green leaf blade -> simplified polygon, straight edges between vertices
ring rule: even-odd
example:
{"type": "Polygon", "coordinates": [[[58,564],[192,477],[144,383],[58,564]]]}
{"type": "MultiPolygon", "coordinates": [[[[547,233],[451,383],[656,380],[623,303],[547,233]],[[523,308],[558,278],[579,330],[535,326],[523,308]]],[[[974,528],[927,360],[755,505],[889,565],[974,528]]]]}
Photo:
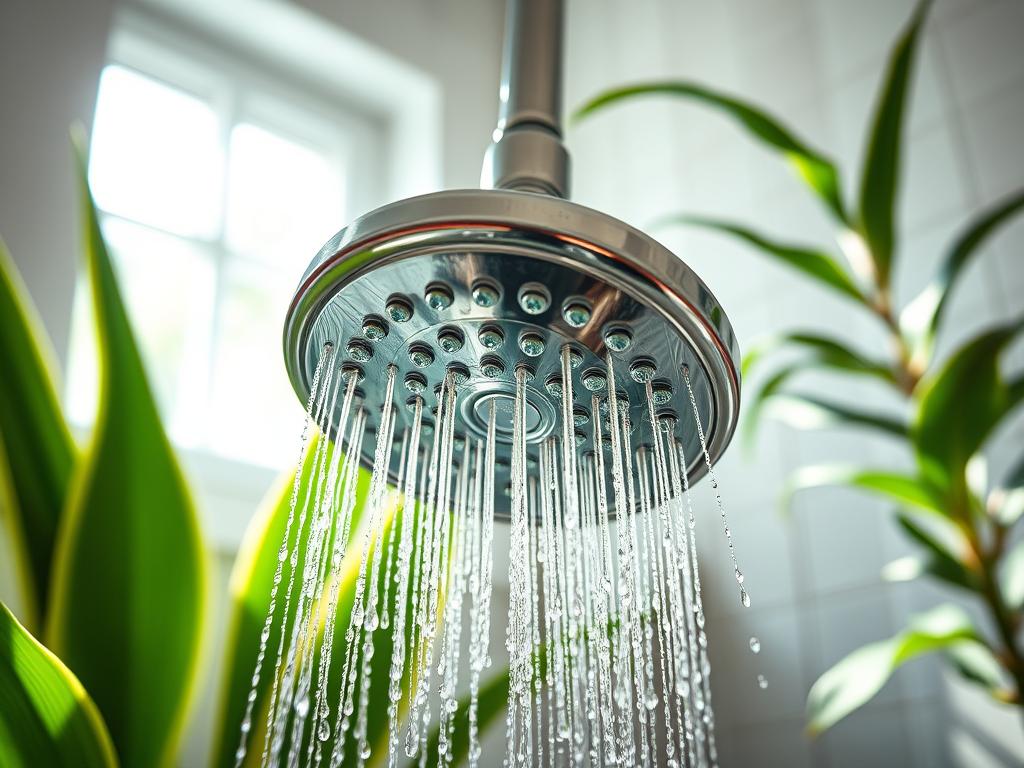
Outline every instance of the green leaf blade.
{"type": "Polygon", "coordinates": [[[76,450],[59,406],[50,360],[52,356],[47,339],[11,257],[0,240],[0,359],[5,360],[5,371],[0,380],[0,496],[8,510],[15,540],[22,546],[15,548],[31,626],[45,612],[49,597],[49,585],[56,534],[76,458],[76,450]]]}
{"type": "Polygon", "coordinates": [[[941,500],[923,479],[892,472],[839,464],[829,465],[805,465],[790,476],[783,494],[783,507],[788,508],[795,493],[814,488],[830,486],[846,486],[868,492],[907,507],[927,513],[945,521],[947,514],[941,500]]]}
{"type": "Polygon", "coordinates": [[[743,360],[741,373],[743,378],[747,378],[763,358],[771,352],[789,346],[796,347],[806,354],[805,363],[807,367],[820,367],[877,378],[888,383],[896,383],[896,379],[890,367],[885,363],[870,359],[838,340],[821,334],[806,332],[790,332],[772,335],[758,340],[749,346],[743,360]]]}
{"type": "Polygon", "coordinates": [[[108,725],[121,758],[128,764],[160,766],[173,762],[196,675],[205,599],[205,558],[191,497],[159,418],[101,234],[98,218],[86,185],[84,157],[79,159],[86,228],[86,252],[100,347],[101,401],[92,441],[73,484],[58,542],[58,560],[47,630],[51,645],[72,668],[93,696],[108,725]]]}
{"type": "Polygon", "coordinates": [[[930,2],[926,0],[919,4],[909,25],[897,43],[890,57],[881,95],[876,106],[862,176],[859,198],[860,228],[869,247],[879,284],[884,288],[889,285],[896,239],[896,203],[900,181],[902,136],[905,107],[919,34],[930,2]]]}
{"type": "Polygon", "coordinates": [[[747,243],[773,259],[807,275],[819,283],[864,306],[870,306],[869,302],[855,282],[834,258],[823,252],[807,247],[787,244],[767,239],[749,228],[727,221],[706,217],[690,215],[676,215],[660,219],[659,224],[681,224],[699,227],[729,235],[747,243]]]}
{"type": "Polygon", "coordinates": [[[950,605],[941,605],[924,614],[914,617],[907,629],[891,638],[864,646],[852,652],[823,674],[812,687],[807,700],[808,730],[811,734],[819,734],[864,704],[879,692],[899,666],[916,657],[927,653],[964,645],[983,645],[963,609],[950,605]]]}
{"type": "Polygon", "coordinates": [[[117,761],[109,734],[94,704],[79,681],[67,667],[23,628],[4,605],[0,603],[0,764],[13,768],[48,766],[74,768],[113,768],[117,761]]]}
{"type": "Polygon", "coordinates": [[[948,301],[959,278],[981,246],[999,227],[1024,208],[1024,190],[1019,190],[993,205],[974,218],[955,239],[940,268],[939,272],[926,288],[900,312],[899,324],[902,331],[909,339],[913,352],[913,363],[923,370],[931,358],[935,342],[948,301]]]}
{"type": "Polygon", "coordinates": [[[777,119],[751,104],[698,84],[686,81],[656,81],[609,89],[597,95],[580,106],[572,115],[572,122],[578,122],[613,105],[636,98],[652,96],[668,96],[694,100],[721,111],[741,124],[756,139],[780,152],[794,168],[799,176],[819,198],[837,221],[851,225],[841,198],[841,185],[836,167],[830,160],[799,139],[777,119]]]}

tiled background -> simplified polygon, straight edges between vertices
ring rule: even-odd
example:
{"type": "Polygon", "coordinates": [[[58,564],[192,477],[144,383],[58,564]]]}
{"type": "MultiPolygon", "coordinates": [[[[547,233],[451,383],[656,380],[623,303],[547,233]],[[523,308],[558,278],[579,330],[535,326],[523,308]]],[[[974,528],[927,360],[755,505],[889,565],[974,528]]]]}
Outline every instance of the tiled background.
{"type": "MultiPolygon", "coordinates": [[[[908,614],[957,596],[924,584],[887,585],[878,574],[883,564],[909,551],[882,503],[842,490],[821,490],[799,497],[791,517],[780,516],[776,502],[785,474],[802,463],[840,460],[898,467],[910,460],[888,441],[848,432],[801,433],[767,424],[751,453],[737,440],[720,466],[724,494],[754,606],[745,611],[737,598],[714,509],[704,497],[702,573],[714,647],[714,687],[723,766],[991,766],[1024,764],[1024,732],[1017,714],[991,704],[932,660],[917,661],[900,671],[876,700],[812,744],[802,737],[804,698],[815,678],[852,648],[898,631],[908,614]],[[751,634],[762,639],[762,652],[754,658],[746,645],[751,634]],[[758,673],[769,679],[766,691],[756,687],[758,673]]],[[[767,106],[813,144],[839,160],[848,192],[854,191],[865,129],[887,50],[912,10],[910,0],[570,0],[565,102],[571,107],[603,87],[637,79],[684,77],[728,90],[767,106]]],[[[1024,0],[937,0],[924,35],[908,132],[897,293],[903,301],[925,285],[949,237],[976,209],[1024,183],[1024,0]]],[[[192,0],[8,0],[0,12],[0,229],[17,258],[60,357],[65,352],[76,251],[75,198],[65,128],[75,118],[89,121],[111,21],[124,6],[188,6],[192,0]]],[[[569,131],[576,199],[644,227],[664,212],[684,210],[730,216],[787,239],[834,247],[827,217],[777,157],[755,145],[726,118],[696,107],[662,100],[631,104],[569,131]]],[[[342,28],[434,78],[443,92],[442,165],[445,186],[473,186],[496,113],[495,94],[502,13],[499,0],[378,0],[372,3],[302,0],[288,5],[342,28]]],[[[727,240],[701,233],[669,230],[656,233],[703,276],[727,309],[743,345],[765,332],[798,327],[825,329],[868,351],[882,341],[875,323],[833,296],[727,240]]],[[[228,571],[245,522],[270,478],[257,472],[224,485],[214,467],[188,464],[209,537],[217,550],[204,688],[179,764],[203,765],[211,726],[228,571]]],[[[1022,309],[1024,224],[1024,217],[993,240],[962,282],[947,321],[942,349],[1022,309]]],[[[890,409],[898,405],[879,389],[808,377],[806,384],[890,409]]],[[[991,452],[994,475],[1020,450],[1024,431],[1018,423],[991,452]]],[[[493,648],[501,663],[503,622],[496,621],[493,648]]],[[[499,727],[485,757],[500,755],[499,727]]],[[[499,584],[494,610],[508,602],[499,584]]],[[[495,573],[508,568],[499,556],[495,573]]]]}
{"type": "MultiPolygon", "coordinates": [[[[720,530],[707,501],[702,550],[713,650],[715,700],[724,766],[1015,766],[1024,762],[1024,736],[1018,714],[988,702],[931,658],[904,667],[874,701],[811,744],[802,735],[805,693],[820,673],[857,646],[898,632],[909,614],[958,595],[927,584],[888,585],[879,575],[882,565],[912,550],[890,519],[888,505],[846,490],[817,490],[798,497],[791,517],[779,514],[777,500],[785,474],[804,463],[851,462],[893,467],[910,462],[898,445],[848,430],[808,433],[768,424],[751,453],[737,439],[719,469],[753,606],[745,611],[736,596],[720,530]],[[762,639],[762,652],[755,658],[746,647],[750,634],[762,639]],[[761,672],[770,685],[762,692],[754,681],[761,672]]],[[[802,136],[838,161],[849,196],[854,196],[867,128],[887,53],[914,6],[909,0],[770,0],[718,3],[671,0],[632,3],[570,2],[567,102],[574,104],[609,84],[677,76],[716,86],[768,107],[802,136]]],[[[979,207],[1024,184],[1024,8],[1019,0],[939,0],[932,11],[921,46],[908,129],[901,205],[897,300],[907,300],[925,285],[951,236],[979,207]]],[[[724,117],[693,105],[658,99],[622,106],[570,132],[575,172],[574,197],[643,227],[668,211],[706,212],[743,221],[789,241],[820,244],[837,251],[827,216],[778,157],[756,145],[724,117]]],[[[886,351],[875,323],[851,305],[719,236],[667,229],[656,233],[704,277],[731,317],[743,345],[764,333],[799,328],[824,329],[867,351],[886,351]]],[[[942,350],[1024,307],[1024,225],[1023,218],[995,238],[962,281],[946,325],[942,350]]],[[[875,387],[807,376],[805,387],[827,386],[829,394],[893,408],[899,404],[875,387]]],[[[1017,425],[991,451],[994,470],[1020,449],[1023,433],[1017,425]]]]}

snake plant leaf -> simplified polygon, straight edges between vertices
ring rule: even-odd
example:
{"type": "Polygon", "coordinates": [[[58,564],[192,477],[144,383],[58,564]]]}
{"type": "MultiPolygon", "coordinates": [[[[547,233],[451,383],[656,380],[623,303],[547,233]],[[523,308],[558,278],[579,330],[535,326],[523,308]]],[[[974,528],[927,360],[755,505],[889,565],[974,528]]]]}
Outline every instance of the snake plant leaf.
{"type": "MultiPolygon", "coordinates": [[[[220,708],[210,761],[213,766],[233,766],[264,625],[271,604],[271,590],[289,515],[295,478],[295,471],[283,476],[268,494],[247,530],[232,570],[230,581],[230,613],[224,659],[224,674],[220,694],[220,708]]],[[[296,512],[289,547],[295,547],[296,532],[299,537],[296,573],[301,573],[304,567],[309,524],[298,530],[298,519],[317,478],[326,466],[330,466],[335,448],[332,443],[319,452],[320,438],[313,436],[304,452],[300,472],[299,495],[296,499],[296,512]]],[[[273,666],[280,640],[285,607],[284,591],[287,587],[290,570],[286,564],[270,632],[266,645],[267,651],[253,708],[257,725],[265,723],[268,710],[270,689],[273,682],[273,666]]],[[[360,523],[368,493],[369,474],[360,470],[356,492],[357,498],[352,521],[354,531],[360,523]]],[[[262,732],[254,726],[247,755],[258,761],[261,749],[252,745],[262,745],[262,732]]],[[[297,604],[290,600],[287,624],[293,626],[297,604]]],[[[343,587],[339,592],[339,611],[343,606],[346,593],[343,587]]]]}
{"type": "MultiPolygon", "coordinates": [[[[481,738],[490,726],[504,715],[507,707],[510,681],[510,671],[507,667],[480,687],[478,697],[477,721],[481,738]]],[[[460,766],[469,754],[468,732],[469,728],[469,710],[470,700],[468,696],[460,700],[454,718],[454,732],[448,748],[451,756],[451,765],[460,766]]],[[[435,726],[429,737],[427,751],[428,760],[433,759],[437,754],[440,735],[439,727],[435,726]]],[[[413,768],[415,762],[410,764],[408,768],[413,768]]],[[[549,760],[554,763],[553,755],[549,760]]]]}
{"type": "Polygon", "coordinates": [[[900,312],[899,324],[912,349],[912,364],[923,370],[931,358],[944,311],[954,287],[966,267],[982,245],[996,230],[1024,207],[1024,188],[1006,197],[974,218],[956,238],[945,257],[938,273],[924,290],[900,312]]]}
{"type": "Polygon", "coordinates": [[[945,489],[952,504],[961,506],[967,502],[966,469],[968,461],[977,452],[993,429],[1010,410],[1021,401],[1024,391],[1016,382],[1007,383],[999,369],[1000,352],[1024,329],[1024,317],[1009,324],[992,329],[976,337],[957,350],[941,369],[921,381],[916,391],[918,408],[912,429],[912,439],[922,473],[934,485],[945,489]]]}
{"type": "Polygon", "coordinates": [[[786,392],[774,395],[766,404],[766,413],[774,418],[799,429],[818,429],[838,425],[850,425],[871,428],[892,436],[905,439],[908,434],[908,426],[904,421],[894,418],[827,401],[807,394],[786,392]]]}
{"type": "Polygon", "coordinates": [[[870,359],[834,338],[810,332],[792,332],[771,335],[757,340],[749,346],[743,358],[741,369],[741,374],[744,379],[748,378],[766,355],[785,347],[793,347],[799,349],[807,355],[803,358],[805,367],[817,367],[876,377],[888,383],[897,383],[890,365],[870,359]]]}
{"type": "Polygon", "coordinates": [[[918,5],[909,24],[891,53],[881,94],[876,106],[862,173],[859,197],[859,217],[860,229],[868,245],[879,285],[886,288],[889,284],[896,239],[896,204],[900,181],[903,120],[919,33],[931,1],[925,0],[918,5]]]}
{"type": "Polygon", "coordinates": [[[6,606],[0,603],[0,763],[8,768],[37,768],[43,766],[58,768],[112,768],[118,764],[107,729],[94,704],[74,674],[52,653],[41,644],[15,619],[6,606]]]}
{"type": "Polygon", "coordinates": [[[1004,601],[1014,610],[1020,610],[1024,605],[1024,541],[1020,541],[1005,555],[1001,562],[1000,571],[1000,585],[1004,601]]]}
{"type": "Polygon", "coordinates": [[[985,646],[965,612],[957,606],[945,604],[912,618],[908,627],[894,637],[864,646],[851,653],[822,675],[811,688],[807,701],[808,732],[813,735],[820,734],[877,694],[901,665],[920,655],[958,646],[985,646]]]}
{"type": "Polygon", "coordinates": [[[108,726],[121,760],[128,765],[161,766],[173,763],[197,669],[205,596],[205,562],[198,524],[190,495],[163,428],[115,279],[86,180],[84,153],[79,152],[79,179],[84,209],[86,264],[91,286],[100,360],[100,405],[90,444],[73,480],[57,542],[52,598],[48,618],[48,645],[67,663],[93,697],[108,726]]]}
{"type": "Polygon", "coordinates": [[[54,379],[53,354],[26,289],[4,244],[0,240],[0,359],[5,360],[5,370],[0,382],[0,494],[15,545],[14,551],[26,613],[26,623],[31,627],[45,613],[56,533],[76,457],[76,450],[58,404],[54,379]]]}
{"type": "Polygon", "coordinates": [[[976,576],[965,564],[962,559],[963,553],[952,551],[949,546],[905,514],[897,514],[897,521],[905,534],[927,551],[927,556],[923,562],[923,572],[942,580],[971,591],[979,591],[980,584],[976,576]]]}
{"type": "Polygon", "coordinates": [[[649,96],[670,96],[697,101],[721,111],[741,124],[756,139],[781,152],[800,177],[820,199],[834,218],[848,226],[852,225],[843,205],[838,169],[830,160],[799,139],[777,119],[757,107],[728,95],[695,83],[679,80],[650,82],[609,89],[598,94],[579,107],[571,116],[574,123],[610,106],[627,100],[649,96]]]}
{"type": "Polygon", "coordinates": [[[654,225],[680,224],[705,228],[735,237],[753,246],[766,255],[801,272],[846,297],[866,306],[870,303],[855,282],[833,257],[823,252],[811,248],[772,241],[739,224],[712,218],[685,214],[663,217],[654,225]]]}
{"type": "Polygon", "coordinates": [[[798,492],[814,488],[830,486],[846,486],[875,494],[896,502],[902,507],[908,507],[923,512],[936,519],[947,520],[947,513],[940,497],[922,479],[889,471],[866,469],[854,466],[837,464],[833,465],[812,465],[799,468],[788,479],[782,495],[782,509],[789,511],[793,496],[798,492]]]}

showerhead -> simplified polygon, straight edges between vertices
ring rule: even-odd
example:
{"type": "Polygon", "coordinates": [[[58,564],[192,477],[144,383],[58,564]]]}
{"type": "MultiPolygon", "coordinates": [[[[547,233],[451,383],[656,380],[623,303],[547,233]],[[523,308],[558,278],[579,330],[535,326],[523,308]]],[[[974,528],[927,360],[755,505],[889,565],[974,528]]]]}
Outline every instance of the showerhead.
{"type": "MultiPolygon", "coordinates": [[[[492,402],[497,410],[496,488],[507,486],[511,471],[512,416],[517,367],[527,368],[525,423],[528,461],[536,460],[540,442],[562,431],[563,348],[569,347],[571,361],[573,438],[580,456],[604,449],[595,443],[593,420],[608,417],[594,411],[592,393],[602,398],[611,385],[628,408],[636,447],[651,439],[649,387],[655,420],[691,406],[684,370],[706,435],[708,458],[713,463],[728,444],[737,422],[739,398],[738,348],[730,323],[714,296],[688,266],[651,237],[606,214],[567,201],[569,158],[562,144],[559,115],[562,8],[557,0],[510,2],[498,128],[484,165],[483,184],[497,189],[447,191],[399,201],[361,217],[330,240],[315,257],[301,280],[287,314],[284,335],[286,364],[297,396],[306,401],[321,352],[329,342],[361,380],[359,392],[370,428],[380,426],[389,366],[397,367],[397,434],[412,421],[407,404],[422,395],[427,426],[438,386],[449,370],[459,384],[454,440],[484,437],[492,402]]],[[[689,459],[687,473],[692,482],[707,471],[697,430],[674,426],[689,459]]],[[[499,493],[495,511],[508,515],[508,497],[499,493]]],[[[366,441],[362,461],[373,465],[373,441],[366,441]]]]}
{"type": "MultiPolygon", "coordinates": [[[[648,421],[646,383],[650,381],[659,416],[690,405],[683,371],[687,371],[713,463],[725,448],[736,425],[739,399],[738,348],[729,320],[708,288],[686,264],[649,236],[605,214],[547,195],[507,190],[446,191],[397,202],[363,216],[330,240],[307,268],[287,314],[284,343],[287,365],[295,392],[305,403],[320,353],[331,342],[361,379],[359,387],[369,426],[380,424],[388,366],[395,365],[404,396],[396,392],[397,432],[412,419],[405,402],[422,394],[428,408],[447,370],[460,380],[455,439],[485,437],[489,403],[496,403],[498,451],[496,482],[501,489],[509,480],[515,369],[528,368],[526,416],[528,456],[535,459],[540,441],[559,432],[562,379],[561,349],[571,349],[576,447],[580,454],[597,450],[588,421],[607,416],[591,412],[591,392],[603,397],[608,387],[606,358],[610,355],[619,399],[628,403],[637,446],[643,443],[648,421]]],[[[688,456],[690,482],[704,474],[705,465],[696,430],[676,428],[688,456]]],[[[363,463],[373,465],[373,446],[364,448],[363,463]]],[[[509,511],[499,498],[496,511],[509,511]]]]}

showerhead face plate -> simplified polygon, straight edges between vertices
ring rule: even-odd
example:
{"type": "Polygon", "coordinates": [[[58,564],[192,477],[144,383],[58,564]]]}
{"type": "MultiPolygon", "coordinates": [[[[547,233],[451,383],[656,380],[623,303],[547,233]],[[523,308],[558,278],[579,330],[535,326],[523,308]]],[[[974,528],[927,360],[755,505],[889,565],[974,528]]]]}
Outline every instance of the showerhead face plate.
{"type": "MultiPolygon", "coordinates": [[[[615,390],[629,407],[635,449],[651,435],[645,381],[652,382],[657,416],[676,415],[676,436],[684,446],[691,483],[707,472],[682,372],[687,371],[713,463],[722,453],[734,432],[739,410],[739,351],[728,318],[704,283],[678,258],[647,235],[605,214],[553,197],[502,190],[445,191],[397,202],[367,214],[333,237],[314,258],[295,292],[284,326],[284,352],[290,379],[299,399],[305,403],[323,345],[332,342],[341,361],[359,368],[364,378],[359,386],[370,429],[380,424],[389,365],[397,366],[395,454],[403,428],[410,426],[414,415],[407,405],[418,394],[424,398],[424,424],[431,423],[439,386],[449,369],[461,372],[455,426],[457,456],[461,455],[459,440],[485,438],[491,403],[495,404],[498,451],[495,482],[499,490],[509,483],[516,367],[528,366],[526,419],[528,460],[537,458],[541,441],[561,434],[562,348],[571,348],[576,449],[581,457],[595,450],[592,419],[608,417],[592,408],[594,393],[604,402],[608,390],[607,357],[612,356],[615,390]]],[[[362,462],[373,465],[373,440],[365,440],[362,462]]],[[[498,495],[496,514],[508,516],[508,498],[498,495]]]]}

